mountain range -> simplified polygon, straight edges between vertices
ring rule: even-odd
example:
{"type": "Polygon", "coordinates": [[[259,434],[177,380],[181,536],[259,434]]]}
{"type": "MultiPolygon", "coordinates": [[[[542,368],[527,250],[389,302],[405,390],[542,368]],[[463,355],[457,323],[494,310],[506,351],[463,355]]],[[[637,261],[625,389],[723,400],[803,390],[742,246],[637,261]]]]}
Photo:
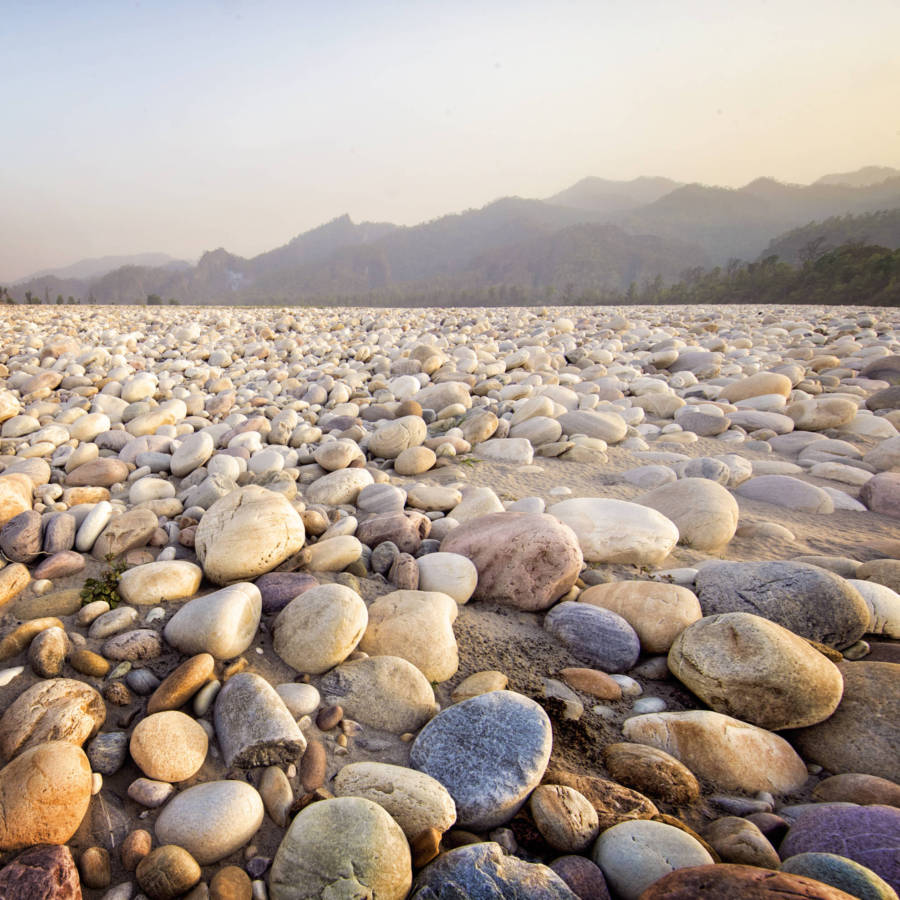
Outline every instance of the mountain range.
{"type": "MultiPolygon", "coordinates": [[[[813,223],[830,219],[829,242],[842,230],[832,221],[838,217],[846,222],[883,210],[900,210],[900,170],[872,166],[855,172],[826,175],[810,185],[787,184],[761,177],[738,189],[681,183],[657,176],[618,181],[589,177],[544,200],[507,197],[482,207],[410,227],[371,222],[355,223],[346,215],[295,237],[285,245],[248,259],[219,248],[205,253],[195,265],[157,254],[87,260],[65,268],[37,273],[7,289],[13,297],[53,301],[59,296],[88,302],[125,303],[164,302],[170,298],[183,304],[265,304],[422,301],[430,297],[437,303],[480,296],[511,304],[536,295],[552,299],[616,290],[658,279],[673,282],[686,270],[721,265],[732,259],[750,260],[775,252],[796,255],[819,236],[813,223]],[[785,233],[805,228],[813,230],[790,238],[785,233]]],[[[879,233],[889,233],[894,219],[881,222],[879,233]]],[[[874,229],[876,222],[867,220],[856,232],[874,229]]]]}

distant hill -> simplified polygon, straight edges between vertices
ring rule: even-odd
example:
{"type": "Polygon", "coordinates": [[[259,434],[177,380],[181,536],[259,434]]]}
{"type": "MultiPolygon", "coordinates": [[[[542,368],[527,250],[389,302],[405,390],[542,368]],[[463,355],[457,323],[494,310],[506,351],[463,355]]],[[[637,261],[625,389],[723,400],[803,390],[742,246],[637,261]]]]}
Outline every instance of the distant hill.
{"type": "Polygon", "coordinates": [[[855,214],[900,207],[900,176],[874,185],[855,187],[840,185],[787,185],[768,178],[760,178],[739,189],[730,189],[693,184],[676,189],[653,203],[636,210],[611,217],[611,221],[628,231],[684,240],[699,244],[717,265],[734,258],[752,260],[761,253],[773,236],[815,220],[851,213],[855,214]]]}
{"type": "Polygon", "coordinates": [[[832,217],[822,222],[814,222],[786,233],[772,240],[763,252],[762,257],[776,255],[783,261],[793,264],[803,263],[837,247],[850,243],[881,246],[893,250],[900,249],[900,208],[855,216],[849,215],[832,217]]]}
{"type": "Polygon", "coordinates": [[[664,177],[652,177],[642,176],[629,181],[617,181],[594,177],[586,177],[574,185],[547,199],[547,203],[604,213],[611,213],[627,211],[654,202],[684,184],[664,177]]]}
{"type": "Polygon", "coordinates": [[[843,185],[857,187],[862,187],[877,184],[888,179],[900,176],[900,169],[880,166],[867,166],[853,172],[831,174],[823,176],[813,183],[819,185],[843,185]]]}
{"type": "Polygon", "coordinates": [[[118,268],[125,266],[166,267],[177,269],[190,268],[192,264],[188,261],[177,259],[163,253],[141,253],[143,254],[108,256],[81,260],[68,266],[41,270],[19,279],[14,283],[19,284],[47,277],[54,277],[62,280],[71,279],[84,280],[98,278],[118,268]]]}
{"type": "Polygon", "coordinates": [[[896,219],[891,211],[900,210],[900,176],[856,186],[841,183],[787,184],[761,177],[737,190],[647,177],[622,182],[588,177],[545,201],[512,197],[410,227],[370,222],[354,223],[347,214],[297,236],[284,245],[247,259],[220,248],[204,253],[195,266],[167,259],[166,266],[131,263],[77,279],[69,267],[14,285],[8,293],[17,300],[118,303],[177,302],[184,304],[275,304],[406,301],[415,302],[531,302],[539,298],[594,297],[634,286],[671,284],[688,270],[695,272],[735,259],[756,260],[763,251],[794,259],[823,231],[822,245],[865,240],[893,248],[896,219]]]}

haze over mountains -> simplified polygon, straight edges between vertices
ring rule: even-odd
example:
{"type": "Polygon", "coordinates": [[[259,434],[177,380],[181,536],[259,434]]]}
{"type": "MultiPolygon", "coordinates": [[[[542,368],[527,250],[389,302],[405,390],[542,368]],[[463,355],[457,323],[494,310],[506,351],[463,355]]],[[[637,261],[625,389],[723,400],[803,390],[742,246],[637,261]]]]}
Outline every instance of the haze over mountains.
{"type": "Polygon", "coordinates": [[[195,265],[160,254],[86,260],[64,268],[38,273],[8,289],[19,301],[27,294],[40,300],[71,297],[83,302],[136,303],[173,299],[183,304],[333,303],[367,299],[378,302],[475,300],[513,304],[537,296],[558,300],[605,290],[620,290],[659,278],[668,283],[687,270],[722,265],[731,259],[754,260],[762,254],[776,253],[794,261],[825,226],[809,224],[829,220],[823,241],[833,246],[844,232],[852,239],[890,242],[897,231],[897,215],[871,216],[878,211],[900,210],[900,170],[871,166],[855,172],[823,176],[811,185],[786,184],[762,177],[738,189],[680,183],[664,178],[643,177],[624,182],[589,177],[545,200],[505,197],[479,209],[448,215],[410,228],[384,223],[354,223],[347,214],[300,235],[280,247],[246,260],[221,248],[204,254],[195,265]]]}

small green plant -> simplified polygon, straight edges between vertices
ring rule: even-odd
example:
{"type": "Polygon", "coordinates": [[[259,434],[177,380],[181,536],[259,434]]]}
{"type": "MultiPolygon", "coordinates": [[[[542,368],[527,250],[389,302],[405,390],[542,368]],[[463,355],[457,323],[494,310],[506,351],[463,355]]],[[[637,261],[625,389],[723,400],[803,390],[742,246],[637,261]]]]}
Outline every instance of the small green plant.
{"type": "Polygon", "coordinates": [[[107,562],[110,567],[97,578],[87,578],[80,592],[80,596],[83,606],[95,601],[106,601],[114,609],[122,599],[118,591],[119,580],[126,567],[124,561],[119,560],[114,562],[112,556],[107,556],[107,562]]]}
{"type": "Polygon", "coordinates": [[[457,464],[472,467],[476,466],[481,460],[471,457],[457,457],[457,464]]]}

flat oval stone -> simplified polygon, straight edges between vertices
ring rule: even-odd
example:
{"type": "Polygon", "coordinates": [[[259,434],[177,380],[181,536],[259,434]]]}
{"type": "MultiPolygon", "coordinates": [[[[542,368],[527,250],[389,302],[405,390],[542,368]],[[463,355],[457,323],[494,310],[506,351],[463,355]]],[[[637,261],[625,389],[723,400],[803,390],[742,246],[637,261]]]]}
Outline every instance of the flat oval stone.
{"type": "Polygon", "coordinates": [[[616,825],[603,832],[598,839],[592,852],[593,861],[601,868],[608,883],[622,900],[638,900],[646,889],[665,875],[677,869],[713,864],[713,859],[699,842],[680,829],[655,821],[635,820],[616,825]]]}
{"type": "Polygon", "coordinates": [[[106,641],[102,648],[102,655],[107,658],[118,661],[135,661],[155,658],[161,654],[163,645],[161,637],[157,632],[149,629],[138,629],[113,636],[106,641]]]}
{"type": "Polygon", "coordinates": [[[177,794],[160,813],[154,826],[157,837],[163,844],[175,844],[186,849],[198,863],[205,866],[217,862],[247,844],[257,832],[263,822],[264,808],[260,794],[250,785],[243,781],[225,780],[208,782],[191,787],[177,794]]]}
{"type": "Polygon", "coordinates": [[[218,659],[228,659],[238,656],[248,648],[255,637],[261,616],[261,596],[257,587],[248,581],[223,588],[213,593],[192,599],[179,609],[165,626],[164,635],[167,642],[182,652],[192,654],[207,653],[218,659]]]}
{"type": "Polygon", "coordinates": [[[167,676],[148,700],[147,709],[148,714],[171,709],[177,709],[189,701],[198,690],[213,676],[215,661],[210,654],[202,653],[188,659],[167,676]]]}
{"type": "Polygon", "coordinates": [[[587,604],[568,601],[559,604],[549,611],[545,618],[544,627],[567,647],[573,655],[602,671],[611,672],[620,672],[631,668],[636,662],[640,653],[640,644],[637,634],[624,618],[608,610],[587,604]]]}
{"type": "Polygon", "coordinates": [[[202,568],[183,559],[148,563],[128,569],[119,576],[118,592],[127,603],[137,605],[154,605],[191,598],[197,591],[203,576],[202,568]]]}
{"type": "Polygon", "coordinates": [[[782,872],[804,876],[832,886],[862,900],[892,900],[896,893],[890,885],[870,869],[846,857],[831,853],[806,852],[795,855],[785,860],[781,867],[782,872]]]}
{"type": "Polygon", "coordinates": [[[415,768],[435,778],[447,788],[456,803],[459,826],[484,831],[508,821],[519,809],[542,777],[550,756],[552,734],[547,714],[534,701],[513,692],[501,691],[482,695],[456,704],[439,713],[420,733],[411,747],[410,760],[415,768]]]}

